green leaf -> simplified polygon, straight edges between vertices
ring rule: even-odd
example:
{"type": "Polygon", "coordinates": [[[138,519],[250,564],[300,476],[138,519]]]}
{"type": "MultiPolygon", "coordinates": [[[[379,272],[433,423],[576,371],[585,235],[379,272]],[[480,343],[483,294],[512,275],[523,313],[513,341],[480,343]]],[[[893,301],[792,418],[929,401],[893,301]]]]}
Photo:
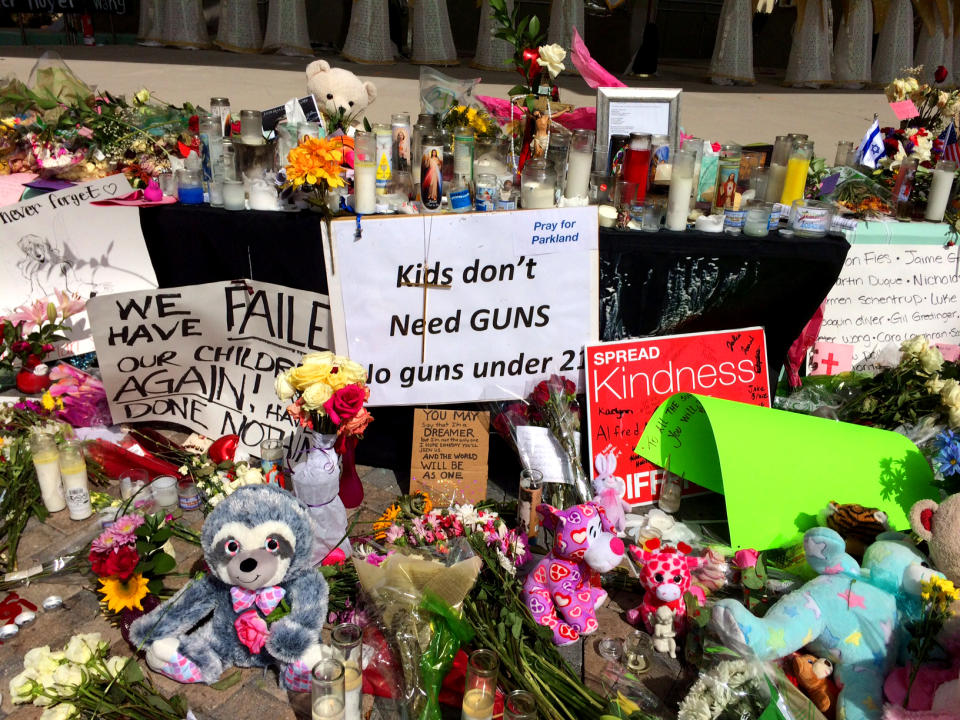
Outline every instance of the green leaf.
{"type": "Polygon", "coordinates": [[[150,553],[155,549],[152,544],[144,540],[136,540],[136,549],[138,554],[142,557],[146,556],[150,553]]]}
{"type": "Polygon", "coordinates": [[[508,91],[508,95],[511,96],[528,94],[529,90],[526,86],[522,85],[516,85],[508,91]]]}
{"type": "Polygon", "coordinates": [[[124,665],[124,678],[130,683],[137,683],[143,681],[144,677],[142,670],[137,662],[132,658],[124,665]]]}
{"type": "Polygon", "coordinates": [[[171,572],[176,566],[176,560],[168,554],[162,552],[152,559],[154,563],[154,573],[161,575],[171,572]]]}
{"type": "Polygon", "coordinates": [[[506,6],[504,0],[489,0],[489,4],[492,10],[498,13],[502,13],[506,12],[506,6]]]}
{"type": "Polygon", "coordinates": [[[235,670],[223,677],[217,682],[210,684],[210,687],[216,690],[220,691],[228,689],[239,683],[242,678],[241,672],[235,670]]]}
{"type": "Polygon", "coordinates": [[[151,694],[146,696],[147,703],[160,710],[172,714],[174,713],[174,708],[162,696],[155,694],[151,694]]]}
{"type": "Polygon", "coordinates": [[[168,527],[164,527],[156,532],[151,538],[152,542],[159,546],[163,545],[166,541],[170,539],[172,535],[172,530],[168,527]]]}
{"type": "Polygon", "coordinates": [[[158,578],[155,578],[148,581],[148,586],[147,584],[148,591],[152,594],[159,594],[163,589],[163,584],[162,580],[158,578]]]}
{"type": "Polygon", "coordinates": [[[535,15],[530,18],[528,27],[531,39],[535,42],[540,32],[540,22],[538,17],[535,15]]]}

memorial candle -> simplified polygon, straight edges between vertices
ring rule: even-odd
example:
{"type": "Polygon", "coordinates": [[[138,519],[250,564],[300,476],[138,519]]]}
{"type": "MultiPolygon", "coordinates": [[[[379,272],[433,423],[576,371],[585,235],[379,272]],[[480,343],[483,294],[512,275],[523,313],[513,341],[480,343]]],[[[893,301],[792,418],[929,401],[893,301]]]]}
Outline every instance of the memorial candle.
{"type": "Polygon", "coordinates": [[[667,229],[677,231],[685,230],[690,209],[690,202],[693,191],[693,178],[696,153],[682,149],[675,157],[672,168],[670,187],[668,198],[666,222],[667,229]]]}
{"type": "Polygon", "coordinates": [[[942,160],[935,167],[930,186],[925,214],[925,219],[935,222],[942,222],[951,193],[957,168],[957,162],[942,160]]]}
{"type": "Polygon", "coordinates": [[[594,131],[581,129],[574,131],[569,148],[564,196],[569,199],[587,197],[589,189],[590,177],[592,167],[595,135],[594,131]]]}
{"type": "Polygon", "coordinates": [[[355,175],[354,194],[354,209],[357,214],[371,214],[375,212],[376,198],[376,139],[372,133],[358,131],[354,137],[355,153],[355,160],[354,171],[355,175]]]}

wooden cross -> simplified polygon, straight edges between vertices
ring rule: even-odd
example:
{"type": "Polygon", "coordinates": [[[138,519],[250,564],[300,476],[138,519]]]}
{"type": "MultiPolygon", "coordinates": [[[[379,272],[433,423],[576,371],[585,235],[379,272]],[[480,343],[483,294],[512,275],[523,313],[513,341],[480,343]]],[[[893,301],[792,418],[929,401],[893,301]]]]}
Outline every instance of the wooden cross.
{"type": "Polygon", "coordinates": [[[425,282],[428,265],[426,256],[423,263],[424,273],[424,282],[420,283],[405,281],[401,283],[402,286],[411,287],[423,287],[422,318],[423,325],[421,336],[422,337],[421,350],[421,363],[425,362],[425,344],[427,332],[427,297],[428,289],[441,289],[450,290],[452,286],[443,284],[429,283],[425,282]]]}

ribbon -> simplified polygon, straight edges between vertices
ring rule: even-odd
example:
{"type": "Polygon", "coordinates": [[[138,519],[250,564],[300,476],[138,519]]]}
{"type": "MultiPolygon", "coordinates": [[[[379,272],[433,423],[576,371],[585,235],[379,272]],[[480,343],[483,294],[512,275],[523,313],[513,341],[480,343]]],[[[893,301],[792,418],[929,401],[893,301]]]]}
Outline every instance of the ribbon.
{"type": "Polygon", "coordinates": [[[285,595],[285,590],[279,586],[272,586],[261,588],[255,592],[239,586],[231,586],[230,591],[234,612],[246,610],[255,604],[265,615],[269,615],[281,601],[285,595]]]}

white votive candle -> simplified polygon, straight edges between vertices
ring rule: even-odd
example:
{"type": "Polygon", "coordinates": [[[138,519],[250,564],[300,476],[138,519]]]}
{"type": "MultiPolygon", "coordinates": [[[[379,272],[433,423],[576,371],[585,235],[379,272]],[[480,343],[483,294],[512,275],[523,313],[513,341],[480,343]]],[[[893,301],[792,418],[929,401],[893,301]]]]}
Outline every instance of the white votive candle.
{"type": "Polygon", "coordinates": [[[374,213],[376,208],[376,165],[371,162],[364,162],[355,164],[354,207],[355,212],[362,215],[374,213]]]}
{"type": "Polygon", "coordinates": [[[78,443],[68,442],[60,450],[59,457],[60,471],[69,515],[72,520],[84,520],[93,514],[88,488],[87,468],[81,447],[78,443]]]}
{"type": "Polygon", "coordinates": [[[487,693],[482,689],[478,689],[474,688],[466,692],[463,699],[462,708],[462,720],[492,720],[494,703],[494,695],[487,693]]]}
{"type": "Polygon", "coordinates": [[[345,705],[345,720],[361,720],[362,716],[361,712],[362,708],[362,677],[360,669],[356,663],[347,661],[344,665],[345,705]]]}
{"type": "Polygon", "coordinates": [[[568,162],[566,184],[564,196],[570,198],[587,197],[593,157],[593,152],[579,152],[571,149],[568,156],[568,162]]]}
{"type": "Polygon", "coordinates": [[[521,190],[521,204],[523,208],[528,209],[533,208],[538,209],[554,207],[555,202],[555,187],[551,184],[547,184],[535,182],[523,182],[521,190]]]}
{"type": "Polygon", "coordinates": [[[59,452],[53,436],[42,434],[34,434],[30,441],[30,447],[44,506],[50,512],[62,511],[66,506],[66,501],[61,479],[59,460],[59,452]]]}
{"type": "Polygon", "coordinates": [[[236,211],[245,209],[245,191],[244,182],[237,180],[224,180],[222,189],[223,199],[223,205],[226,210],[236,211]]]}
{"type": "Polygon", "coordinates": [[[162,507],[172,507],[178,505],[178,497],[177,482],[175,478],[171,476],[159,476],[152,481],[151,486],[153,497],[157,504],[162,507]]]}
{"type": "Polygon", "coordinates": [[[925,214],[925,219],[935,222],[942,222],[947,205],[949,201],[957,168],[957,162],[941,160],[934,169],[930,186],[925,214]]]}

